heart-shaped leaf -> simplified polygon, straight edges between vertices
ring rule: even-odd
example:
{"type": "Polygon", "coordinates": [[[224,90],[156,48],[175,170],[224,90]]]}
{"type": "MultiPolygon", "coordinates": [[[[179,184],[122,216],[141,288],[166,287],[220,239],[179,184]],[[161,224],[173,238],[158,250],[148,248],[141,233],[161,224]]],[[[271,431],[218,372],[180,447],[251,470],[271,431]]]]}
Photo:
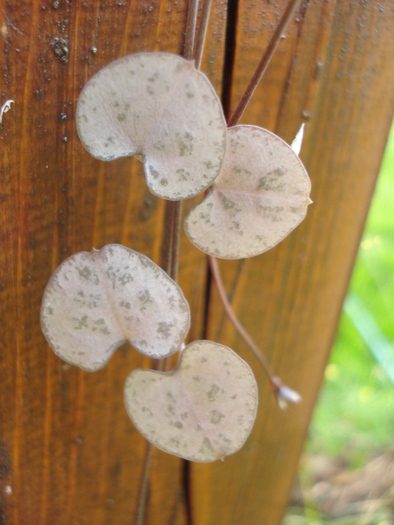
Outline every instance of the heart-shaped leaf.
{"type": "Polygon", "coordinates": [[[59,266],[49,281],[44,294],[41,311],[41,321],[43,333],[56,354],[66,361],[88,371],[94,371],[103,367],[117,348],[127,340],[143,354],[156,358],[165,357],[177,351],[185,338],[190,326],[190,312],[188,304],[179,286],[159,267],[148,258],[124,246],[112,244],[98,250],[78,253],[70,257],[59,266]]]}
{"type": "Polygon", "coordinates": [[[191,241],[201,250],[216,257],[227,259],[238,259],[257,255],[271,249],[288,235],[304,219],[309,202],[310,181],[305,169],[299,158],[284,141],[269,131],[253,126],[236,126],[228,129],[227,148],[221,172],[208,196],[190,212],[185,223],[185,230],[191,241]]]}
{"type": "Polygon", "coordinates": [[[137,53],[113,62],[98,72],[85,86],[79,98],[76,116],[79,136],[86,149],[96,158],[108,161],[125,156],[142,155],[148,186],[153,193],[165,199],[178,200],[192,197],[202,192],[211,185],[219,173],[224,156],[226,136],[226,125],[219,99],[205,75],[195,69],[193,62],[167,53],[137,53]]]}
{"type": "Polygon", "coordinates": [[[222,345],[209,341],[195,341],[187,346],[183,352],[177,370],[167,373],[150,370],[135,370],[128,376],[125,387],[125,398],[127,411],[135,425],[150,442],[164,451],[193,461],[208,462],[220,459],[239,450],[246,440],[253,426],[256,415],[258,398],[256,381],[250,367],[232,350],[222,345]]]}

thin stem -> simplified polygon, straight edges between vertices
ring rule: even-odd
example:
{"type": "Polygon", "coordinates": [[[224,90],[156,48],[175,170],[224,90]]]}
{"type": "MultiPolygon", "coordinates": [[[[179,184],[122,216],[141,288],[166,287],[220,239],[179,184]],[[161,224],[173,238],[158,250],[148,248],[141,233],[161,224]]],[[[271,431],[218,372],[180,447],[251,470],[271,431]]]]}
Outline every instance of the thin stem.
{"type": "Polygon", "coordinates": [[[169,275],[173,280],[177,281],[179,262],[179,253],[180,241],[182,202],[180,201],[167,201],[166,206],[164,224],[165,222],[165,232],[163,244],[163,253],[161,266],[169,275]]]}
{"type": "Polygon", "coordinates": [[[259,347],[252,338],[240,322],[229,301],[225,290],[217,259],[211,256],[208,256],[209,263],[214,280],[222,303],[228,317],[240,335],[251,349],[260,362],[272,385],[272,383],[275,378],[274,374],[271,371],[266,359],[262,354],[259,347]]]}
{"type": "MultiPolygon", "coordinates": [[[[166,205],[165,220],[165,232],[163,256],[162,266],[172,279],[177,280],[179,265],[180,227],[182,211],[182,201],[167,201],[166,205]]],[[[143,525],[145,517],[148,496],[149,482],[149,477],[153,451],[153,447],[148,441],[144,459],[138,500],[136,513],[134,521],[134,525],[143,525]]],[[[184,58],[189,59],[193,58],[194,40],[196,27],[198,6],[198,0],[189,0],[189,5],[185,39],[184,53],[184,58]]],[[[157,370],[164,371],[166,368],[166,360],[164,359],[157,364],[157,370]]]]}
{"type": "Polygon", "coordinates": [[[153,447],[150,442],[146,442],[146,446],[143,469],[140,485],[140,490],[138,500],[138,505],[136,511],[134,522],[134,525],[143,525],[144,522],[148,496],[149,480],[149,475],[151,463],[152,459],[153,447]]]}
{"type": "Polygon", "coordinates": [[[223,306],[228,317],[240,335],[251,349],[261,364],[270,382],[272,389],[277,401],[279,408],[283,410],[287,408],[289,402],[298,404],[301,400],[301,395],[283,383],[281,379],[273,374],[264,355],[261,352],[259,347],[247,331],[240,322],[229,301],[225,290],[217,259],[212,256],[208,256],[212,276],[215,282],[223,306]]]}
{"type": "MultiPolygon", "coordinates": [[[[178,276],[179,264],[180,234],[180,229],[182,210],[182,201],[167,201],[166,207],[165,230],[165,239],[163,267],[170,277],[176,281],[178,276]]],[[[198,0],[190,0],[189,5],[186,29],[184,52],[184,58],[189,59],[193,58],[194,41],[196,28],[198,8],[198,0]]]]}
{"type": "Polygon", "coordinates": [[[200,22],[198,32],[196,44],[194,50],[195,67],[198,69],[200,68],[203,53],[205,42],[211,6],[212,0],[204,0],[202,10],[200,22]]]}
{"type": "Polygon", "coordinates": [[[173,230],[172,226],[173,222],[174,210],[173,201],[166,201],[164,224],[165,225],[164,230],[163,248],[161,266],[168,274],[171,268],[172,260],[172,252],[173,234],[173,230]]]}
{"type": "Polygon", "coordinates": [[[185,59],[189,60],[193,58],[194,43],[197,18],[199,0],[190,0],[189,3],[186,31],[185,39],[185,43],[183,55],[185,59]]]}
{"type": "Polygon", "coordinates": [[[283,34],[287,27],[300,0],[290,0],[281,19],[272,36],[269,42],[261,60],[256,69],[237,107],[229,121],[228,126],[229,127],[236,125],[241,117],[254,92],[262,77],[278,45],[283,34]]]}
{"type": "MultiPolygon", "coordinates": [[[[288,25],[300,0],[290,0],[284,12],[280,21],[273,34],[261,59],[236,109],[228,122],[228,127],[235,126],[241,117],[264,73],[280,41],[282,36],[288,25]]],[[[266,359],[253,339],[240,322],[229,301],[224,287],[217,259],[211,256],[208,256],[211,271],[217,287],[220,298],[227,315],[237,331],[251,349],[261,364],[270,381],[270,383],[278,400],[280,399],[280,390],[283,385],[280,379],[272,373],[266,359]]]]}
{"type": "Polygon", "coordinates": [[[171,256],[171,264],[168,272],[170,276],[174,281],[178,281],[179,265],[180,237],[181,233],[182,201],[174,201],[174,209],[172,225],[172,233],[171,256]]]}

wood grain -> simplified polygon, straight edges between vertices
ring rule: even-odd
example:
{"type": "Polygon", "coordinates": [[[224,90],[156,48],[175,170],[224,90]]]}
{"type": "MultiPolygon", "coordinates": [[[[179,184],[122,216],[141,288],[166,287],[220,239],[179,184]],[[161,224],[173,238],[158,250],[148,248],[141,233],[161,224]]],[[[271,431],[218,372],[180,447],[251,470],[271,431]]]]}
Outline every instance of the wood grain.
{"type": "MultiPolygon", "coordinates": [[[[145,444],[125,413],[123,398],[124,379],[133,368],[150,364],[130,348],[118,350],[105,369],[90,375],[62,363],[50,350],[40,330],[39,313],[43,289],[56,266],[70,254],[119,241],[160,262],[163,238],[164,203],[148,192],[140,164],[130,158],[104,164],[90,157],[77,139],[74,116],[76,101],[85,82],[104,65],[131,52],[164,50],[181,54],[187,11],[185,0],[66,1],[60,0],[11,2],[0,0],[0,37],[1,107],[7,99],[16,100],[0,127],[0,525],[96,525],[133,522],[145,444]]],[[[209,337],[233,347],[251,363],[260,382],[260,408],[257,425],[244,450],[219,464],[191,465],[154,450],[146,524],[276,524],[280,522],[325,365],[362,230],[393,111],[392,34],[393,10],[389,0],[380,2],[319,0],[303,2],[242,121],[265,126],[290,142],[303,120],[308,119],[302,158],[312,177],[314,204],[302,226],[273,251],[245,262],[221,264],[226,284],[242,321],[262,346],[280,376],[303,394],[304,404],[284,414],[277,411],[260,368],[226,321],[213,289],[209,305],[209,337]]],[[[226,47],[226,3],[220,0],[213,1],[209,33],[202,66],[219,92],[226,88],[231,106],[235,107],[286,2],[234,1],[234,53],[226,47]]],[[[194,324],[189,338],[201,338],[204,328],[206,296],[206,258],[183,237],[179,280],[191,305],[194,324]]]]}
{"type": "MultiPolygon", "coordinates": [[[[221,267],[228,291],[241,320],[267,355],[276,374],[303,396],[303,403],[282,414],[278,409],[259,365],[224,316],[214,290],[211,296],[208,337],[233,347],[253,366],[260,388],[260,407],[256,426],[245,447],[223,463],[192,465],[193,514],[195,523],[213,525],[219,522],[223,525],[278,525],[281,520],[333,338],[367,212],[393,112],[393,38],[390,26],[394,20],[391,3],[303,1],[242,120],[265,127],[291,142],[303,120],[307,123],[305,141],[301,155],[312,180],[312,204],[303,224],[276,248],[261,256],[237,263],[223,262],[221,267]]],[[[285,4],[242,0],[238,8],[235,58],[231,88],[231,107],[235,107],[285,4]]]]}
{"type": "MultiPolygon", "coordinates": [[[[96,374],[86,374],[60,362],[49,349],[40,331],[39,314],[42,293],[51,273],[62,260],[76,251],[100,247],[109,242],[122,242],[159,261],[160,257],[164,205],[148,193],[140,164],[128,159],[106,164],[96,161],[87,154],[77,138],[74,117],[77,98],[87,79],[108,62],[131,52],[146,50],[182,51],[186,4],[168,1],[86,2],[71,3],[61,0],[48,2],[26,1],[15,7],[4,1],[0,2],[2,103],[10,97],[16,101],[1,125],[2,176],[1,183],[1,379],[1,448],[3,456],[8,456],[10,465],[2,480],[2,524],[97,524],[113,522],[131,523],[138,493],[145,443],[126,415],[123,398],[123,387],[126,376],[136,366],[149,366],[138,353],[126,348],[117,352],[107,367],[96,374]],[[12,487],[12,495],[3,493],[6,486],[12,487]],[[61,55],[54,54],[58,43],[61,55]]],[[[152,472],[151,515],[160,515],[163,523],[171,522],[176,514],[178,524],[185,523],[182,460],[156,452],[152,472]]]]}

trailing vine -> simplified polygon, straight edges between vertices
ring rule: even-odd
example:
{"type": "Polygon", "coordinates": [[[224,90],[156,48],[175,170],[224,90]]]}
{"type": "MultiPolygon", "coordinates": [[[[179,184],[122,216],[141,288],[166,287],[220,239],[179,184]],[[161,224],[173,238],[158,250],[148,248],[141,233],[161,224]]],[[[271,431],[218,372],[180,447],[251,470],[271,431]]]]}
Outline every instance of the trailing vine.
{"type": "Polygon", "coordinates": [[[44,334],[56,354],[69,363],[91,372],[103,368],[118,347],[126,341],[143,354],[161,360],[149,370],[131,370],[125,385],[125,403],[130,418],[148,441],[141,481],[135,524],[140,525],[144,522],[152,444],[165,451],[189,460],[210,462],[235,452],[243,445],[253,426],[257,410],[257,385],[250,367],[231,349],[212,341],[197,341],[184,345],[190,325],[190,308],[177,282],[179,266],[179,243],[183,200],[205,192],[205,199],[192,209],[185,221],[185,230],[191,242],[206,254],[222,303],[231,321],[263,366],[281,408],[288,402],[299,402],[300,396],[275,376],[261,351],[237,318],[226,295],[216,258],[239,259],[264,253],[282,240],[304,219],[309,202],[310,180],[298,155],[301,146],[303,128],[291,147],[273,133],[255,126],[237,125],[295,10],[298,0],[290,1],[245,92],[227,126],[219,99],[206,76],[199,71],[210,10],[210,0],[204,0],[198,34],[195,39],[198,0],[190,0],[183,57],[166,53],[136,53],[111,63],[96,74],[82,90],[77,107],[77,128],[80,139],[90,154],[103,161],[135,155],[142,160],[149,190],[166,201],[165,224],[166,245],[161,268],[148,258],[127,247],[111,243],[99,250],[74,254],[61,264],[50,279],[43,297],[41,319],[44,334]],[[166,358],[178,351],[180,356],[174,370],[166,372],[166,358]]]}

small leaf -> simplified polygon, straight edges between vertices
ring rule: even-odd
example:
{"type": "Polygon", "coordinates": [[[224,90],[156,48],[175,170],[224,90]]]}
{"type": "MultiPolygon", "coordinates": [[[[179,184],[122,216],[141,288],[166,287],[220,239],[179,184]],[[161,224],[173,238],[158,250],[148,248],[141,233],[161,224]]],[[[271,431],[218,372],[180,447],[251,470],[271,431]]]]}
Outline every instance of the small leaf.
{"type": "Polygon", "coordinates": [[[148,186],[153,193],[165,199],[178,200],[192,197],[202,192],[211,185],[219,173],[225,151],[226,125],[219,99],[205,75],[195,69],[193,62],[167,53],[137,53],[113,62],[98,72],[85,86],[79,98],[76,117],[79,136],[86,149],[96,158],[107,161],[126,156],[142,155],[148,186]]]}
{"type": "Polygon", "coordinates": [[[241,448],[249,435],[255,420],[258,400],[257,385],[250,367],[232,350],[220,344],[209,341],[195,341],[187,346],[182,354],[178,368],[174,371],[165,373],[151,370],[135,370],[128,376],[125,387],[125,399],[127,411],[135,425],[152,444],[168,453],[193,461],[210,462],[224,457],[235,452],[241,448]]]}
{"type": "Polygon", "coordinates": [[[44,294],[41,311],[41,321],[43,333],[56,354],[66,361],[88,371],[94,371],[103,367],[117,348],[127,340],[143,354],[156,358],[164,357],[176,352],[184,340],[190,325],[190,312],[188,304],[179,286],[160,268],[148,258],[126,247],[111,243],[100,250],[78,253],[70,257],[59,266],[49,281],[44,294]]]}
{"type": "Polygon", "coordinates": [[[227,150],[221,172],[208,196],[190,212],[185,223],[185,229],[189,238],[199,249],[213,256],[226,259],[237,259],[258,255],[272,248],[287,236],[304,219],[309,202],[310,180],[299,158],[283,140],[266,130],[253,126],[236,126],[228,130],[227,150]]]}

